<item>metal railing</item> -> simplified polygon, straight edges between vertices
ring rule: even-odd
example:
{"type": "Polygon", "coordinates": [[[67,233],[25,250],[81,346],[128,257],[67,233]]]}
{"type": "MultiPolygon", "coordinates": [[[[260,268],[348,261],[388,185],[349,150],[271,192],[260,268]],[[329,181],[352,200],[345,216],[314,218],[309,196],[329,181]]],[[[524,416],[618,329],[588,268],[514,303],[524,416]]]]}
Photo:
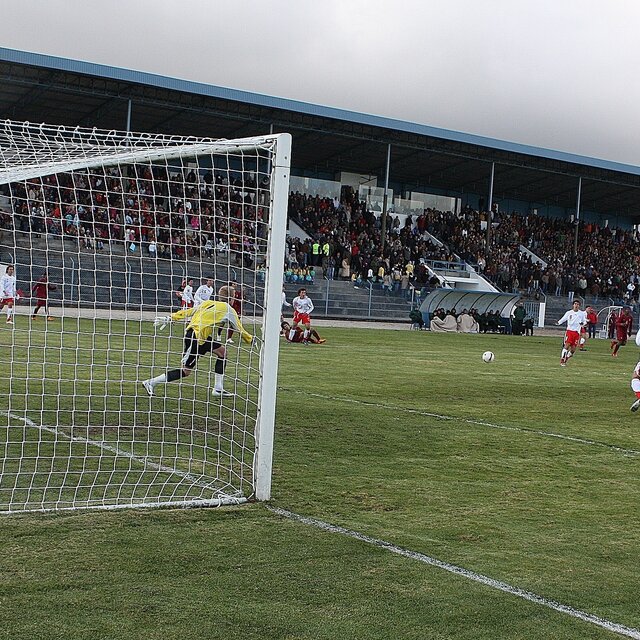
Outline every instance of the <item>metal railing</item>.
{"type": "Polygon", "coordinates": [[[409,313],[420,301],[419,292],[409,288],[404,291],[395,287],[391,290],[383,289],[380,283],[371,282],[367,280],[354,282],[325,279],[320,279],[313,283],[303,282],[290,282],[285,284],[285,288],[289,301],[296,295],[297,289],[301,286],[306,286],[309,297],[313,300],[315,307],[314,316],[351,319],[368,319],[398,321],[408,321],[409,313]]]}

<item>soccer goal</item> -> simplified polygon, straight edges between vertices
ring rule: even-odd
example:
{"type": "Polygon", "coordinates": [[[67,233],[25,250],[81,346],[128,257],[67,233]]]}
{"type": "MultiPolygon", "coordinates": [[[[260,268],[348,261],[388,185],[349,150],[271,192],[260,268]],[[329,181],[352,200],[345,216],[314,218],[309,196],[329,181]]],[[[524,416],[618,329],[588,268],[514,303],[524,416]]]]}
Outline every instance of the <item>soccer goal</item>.
{"type": "Polygon", "coordinates": [[[279,333],[291,140],[289,133],[226,141],[0,121],[0,268],[2,308],[0,315],[0,513],[97,508],[218,505],[270,498],[279,333]]]}

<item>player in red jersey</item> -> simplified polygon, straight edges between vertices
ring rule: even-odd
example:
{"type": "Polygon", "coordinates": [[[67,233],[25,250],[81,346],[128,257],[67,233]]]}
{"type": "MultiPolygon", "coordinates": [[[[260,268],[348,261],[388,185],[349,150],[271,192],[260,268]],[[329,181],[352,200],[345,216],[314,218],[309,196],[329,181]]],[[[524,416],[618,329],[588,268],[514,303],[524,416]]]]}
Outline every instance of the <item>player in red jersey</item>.
{"type": "Polygon", "coordinates": [[[32,288],[32,292],[35,296],[36,300],[36,305],[32,315],[32,319],[35,319],[40,308],[44,307],[47,320],[50,321],[54,319],[50,314],[48,303],[48,292],[57,289],[57,287],[48,281],[48,271],[45,270],[44,274],[37,280],[32,288]]]}
{"type": "Polygon", "coordinates": [[[627,344],[628,337],[632,330],[633,319],[629,307],[624,307],[621,312],[617,316],[615,322],[615,339],[611,342],[612,357],[617,357],[619,348],[627,344]]]}
{"type": "Polygon", "coordinates": [[[596,335],[596,329],[598,320],[598,316],[596,311],[592,306],[588,305],[585,310],[587,318],[586,335],[581,336],[581,350],[586,350],[585,346],[587,339],[595,339],[596,335]]]}
{"type": "Polygon", "coordinates": [[[311,329],[309,335],[308,340],[305,340],[303,331],[300,327],[296,327],[292,332],[291,326],[288,322],[284,321],[281,324],[282,334],[288,342],[322,344],[326,342],[326,340],[321,338],[315,329],[311,329]]]}

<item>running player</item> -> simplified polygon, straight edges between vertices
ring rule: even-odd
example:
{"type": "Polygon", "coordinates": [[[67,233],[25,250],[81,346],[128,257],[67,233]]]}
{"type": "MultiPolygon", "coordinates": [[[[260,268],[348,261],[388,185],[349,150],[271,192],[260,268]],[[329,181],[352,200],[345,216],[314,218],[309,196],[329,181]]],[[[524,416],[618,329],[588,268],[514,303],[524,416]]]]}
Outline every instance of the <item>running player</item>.
{"type": "Polygon", "coordinates": [[[150,396],[154,395],[154,389],[157,384],[171,382],[190,375],[200,357],[210,352],[217,356],[215,364],[215,385],[212,394],[216,396],[230,396],[235,394],[226,391],[223,387],[226,358],[226,347],[219,342],[214,341],[213,336],[215,328],[229,324],[239,332],[246,343],[254,344],[255,338],[244,329],[235,311],[226,302],[206,300],[196,307],[182,309],[168,316],[158,317],[154,320],[154,326],[163,329],[169,322],[190,318],[185,334],[182,367],[143,381],[142,384],[150,396]]]}
{"type": "Polygon", "coordinates": [[[624,307],[616,317],[615,324],[615,339],[611,341],[612,357],[617,357],[619,348],[627,344],[628,337],[632,330],[633,319],[629,307],[624,307]]]}
{"type": "Polygon", "coordinates": [[[303,325],[305,327],[303,335],[303,343],[308,340],[311,328],[311,322],[310,315],[314,308],[314,306],[310,298],[307,296],[305,287],[298,290],[298,296],[293,300],[292,305],[294,310],[293,323],[292,327],[289,332],[289,339],[292,340],[299,325],[303,325]]]}
{"type": "MultiPolygon", "coordinates": [[[[636,396],[635,402],[631,405],[630,410],[635,413],[640,407],[640,360],[636,365],[633,373],[631,383],[631,387],[636,396]]],[[[636,344],[640,347],[640,330],[636,335],[635,340],[636,344]]]]}
{"type": "Polygon", "coordinates": [[[7,306],[6,319],[6,324],[13,324],[14,305],[18,297],[16,289],[16,278],[14,274],[14,267],[10,265],[6,267],[6,272],[0,279],[0,312],[7,306]]]}
{"type": "Polygon", "coordinates": [[[565,367],[569,358],[574,354],[579,342],[581,327],[587,323],[585,311],[580,310],[581,304],[579,300],[574,300],[571,310],[567,311],[560,320],[556,323],[560,325],[566,322],[567,325],[560,362],[561,366],[565,367]]]}
{"type": "Polygon", "coordinates": [[[180,293],[181,303],[181,308],[191,308],[194,306],[193,285],[193,279],[188,279],[185,284],[180,293]]]}
{"type": "Polygon", "coordinates": [[[213,293],[213,279],[210,278],[206,280],[206,283],[201,285],[196,291],[194,295],[194,306],[197,307],[205,301],[209,301],[213,293]]]}
{"type": "Polygon", "coordinates": [[[632,412],[636,412],[640,407],[640,362],[638,362],[635,367],[633,373],[631,383],[631,387],[634,392],[636,396],[636,399],[631,406],[630,409],[632,412]]]}
{"type": "Polygon", "coordinates": [[[45,270],[44,274],[35,282],[31,292],[35,295],[36,301],[36,305],[32,315],[32,319],[35,319],[40,309],[44,307],[48,322],[54,319],[50,314],[48,303],[48,292],[51,290],[56,290],[57,287],[48,281],[48,271],[45,270]]]}

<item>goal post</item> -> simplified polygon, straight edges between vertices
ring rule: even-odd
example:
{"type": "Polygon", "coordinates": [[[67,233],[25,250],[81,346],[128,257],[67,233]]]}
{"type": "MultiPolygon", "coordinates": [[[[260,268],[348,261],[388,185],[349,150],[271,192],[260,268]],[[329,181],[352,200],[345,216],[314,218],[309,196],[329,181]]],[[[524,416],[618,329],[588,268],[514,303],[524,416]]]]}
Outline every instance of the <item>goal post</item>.
{"type": "Polygon", "coordinates": [[[217,505],[270,499],[291,136],[279,134],[232,140],[221,140],[76,128],[0,120],[0,262],[1,266],[0,356],[9,365],[0,383],[0,513],[96,508],[217,505]]]}

